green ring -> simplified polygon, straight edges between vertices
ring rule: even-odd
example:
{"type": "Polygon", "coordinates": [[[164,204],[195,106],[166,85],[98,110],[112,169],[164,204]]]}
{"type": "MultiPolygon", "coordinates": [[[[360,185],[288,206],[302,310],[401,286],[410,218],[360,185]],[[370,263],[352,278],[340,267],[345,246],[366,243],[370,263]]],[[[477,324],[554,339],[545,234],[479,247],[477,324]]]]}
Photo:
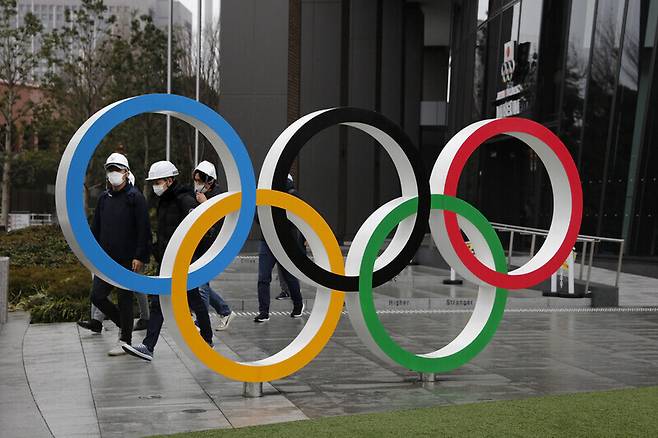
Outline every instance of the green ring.
{"type": "MultiPolygon", "coordinates": [[[[375,260],[387,236],[400,222],[416,212],[418,199],[414,198],[403,203],[390,212],[380,223],[373,233],[365,249],[360,268],[359,283],[359,298],[364,321],[373,339],[383,352],[399,364],[411,370],[422,372],[444,372],[458,368],[479,354],[491,340],[503,316],[507,297],[507,289],[496,288],[493,307],[483,329],[470,344],[454,354],[443,357],[432,358],[420,356],[403,349],[387,333],[376,312],[372,290],[372,277],[375,260]]],[[[460,199],[446,195],[434,194],[431,200],[431,208],[451,211],[463,217],[473,224],[483,236],[492,253],[496,271],[507,274],[505,254],[499,239],[489,222],[475,207],[460,199]]]]}

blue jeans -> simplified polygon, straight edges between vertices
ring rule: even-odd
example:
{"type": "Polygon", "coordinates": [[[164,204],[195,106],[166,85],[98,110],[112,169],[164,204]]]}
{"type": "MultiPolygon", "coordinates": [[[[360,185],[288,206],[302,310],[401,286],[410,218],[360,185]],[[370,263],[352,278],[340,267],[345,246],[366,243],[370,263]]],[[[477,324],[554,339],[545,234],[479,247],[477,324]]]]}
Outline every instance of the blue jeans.
{"type": "MultiPolygon", "coordinates": [[[[155,346],[158,340],[164,320],[160,304],[159,295],[149,295],[150,301],[150,318],[148,322],[146,338],[145,336],[143,343],[150,351],[154,351],[155,346]]],[[[210,344],[213,336],[207,309],[197,289],[187,290],[189,307],[195,313],[197,322],[199,323],[200,333],[204,340],[210,344]]]]}
{"type": "MultiPolygon", "coordinates": [[[[262,314],[269,314],[270,300],[270,285],[272,277],[272,272],[274,267],[277,262],[273,254],[265,241],[260,242],[258,265],[258,289],[259,311],[262,314]]],[[[302,304],[302,298],[299,280],[282,268],[281,271],[287,284],[291,298],[294,304],[302,304]]]]}
{"type": "Polygon", "coordinates": [[[211,305],[220,316],[228,316],[231,312],[231,310],[227,303],[223,300],[221,296],[210,287],[209,282],[199,286],[199,293],[209,311],[211,305]]]}

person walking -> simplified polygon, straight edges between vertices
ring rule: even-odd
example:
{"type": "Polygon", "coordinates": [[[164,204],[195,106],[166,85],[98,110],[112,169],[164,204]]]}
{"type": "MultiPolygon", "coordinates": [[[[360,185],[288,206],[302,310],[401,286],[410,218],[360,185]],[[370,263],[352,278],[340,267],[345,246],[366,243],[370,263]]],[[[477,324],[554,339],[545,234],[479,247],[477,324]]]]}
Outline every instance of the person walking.
{"type": "MultiPolygon", "coordinates": [[[[102,249],[115,261],[125,268],[140,274],[150,257],[151,233],[145,197],[128,180],[130,168],[127,158],[119,153],[113,153],[107,159],[104,165],[110,188],[101,194],[98,200],[92,221],[91,230],[102,249]]],[[[92,282],[91,301],[98,310],[111,319],[120,329],[118,344],[107,353],[111,356],[125,355],[122,347],[131,344],[133,325],[133,292],[118,288],[118,307],[107,298],[115,287],[95,275],[92,282]]],[[[101,320],[91,320],[78,322],[79,326],[97,332],[102,330],[101,320]]]]}
{"type": "MultiPolygon", "coordinates": [[[[139,319],[134,323],[133,331],[137,331],[146,330],[149,317],[149,306],[147,294],[138,293],[134,293],[138,303],[139,313],[139,319]]],[[[95,320],[101,322],[106,319],[106,315],[102,312],[92,303],[91,306],[91,320],[95,320]]],[[[130,170],[128,173],[128,180],[139,192],[139,188],[135,185],[135,177],[130,170]]],[[[102,329],[102,324],[100,325],[92,322],[92,331],[96,333],[101,333],[102,329]]]]}
{"type": "MultiPolygon", "coordinates": [[[[198,205],[190,188],[179,183],[176,178],[179,173],[177,168],[169,161],[160,161],[153,164],[150,168],[147,180],[153,183],[153,191],[158,198],[157,215],[157,240],[154,246],[154,257],[160,265],[169,241],[177,228],[189,212],[198,205]]],[[[135,357],[148,361],[153,359],[154,352],[164,320],[158,295],[150,295],[150,316],[146,335],[141,344],[133,346],[128,344],[122,346],[124,351],[135,357]]],[[[197,287],[187,292],[190,309],[195,313],[202,338],[212,347],[212,332],[207,308],[200,295],[197,287]]]]}
{"type": "Polygon", "coordinates": [[[275,297],[276,300],[284,300],[290,298],[290,294],[288,285],[285,280],[285,275],[284,273],[285,269],[281,266],[279,262],[277,262],[277,276],[279,285],[281,290],[280,294],[275,297]]]}
{"type": "MultiPolygon", "coordinates": [[[[263,323],[269,321],[270,293],[270,286],[272,278],[272,271],[277,262],[271,250],[263,237],[260,242],[258,261],[258,283],[257,287],[258,291],[259,313],[254,319],[254,323],[263,323]]],[[[290,315],[293,318],[301,317],[304,309],[303,299],[301,293],[299,280],[283,268],[279,272],[283,277],[288,287],[288,290],[293,303],[293,309],[290,315]]],[[[297,195],[292,176],[288,175],[286,191],[290,194],[297,195]]],[[[297,234],[299,243],[303,248],[301,233],[290,223],[293,233],[297,234]]]]}
{"type": "MultiPolygon", "coordinates": [[[[220,194],[221,190],[217,183],[217,173],[214,165],[207,161],[202,161],[196,167],[193,172],[194,187],[196,200],[200,205],[215,196],[220,194]]],[[[226,330],[235,316],[228,305],[218,293],[212,289],[209,282],[199,286],[199,292],[207,308],[213,307],[219,316],[219,323],[215,330],[221,331],[226,330]]],[[[211,228],[202,240],[197,251],[200,257],[210,247],[217,237],[222,221],[220,221],[211,228]]]]}
{"type": "MultiPolygon", "coordinates": [[[[140,293],[134,293],[138,303],[139,313],[139,317],[133,327],[133,332],[136,331],[146,330],[149,317],[149,304],[147,295],[140,293]]],[[[80,321],[79,324],[84,324],[90,326],[84,328],[89,328],[92,332],[100,334],[102,331],[102,321],[107,319],[105,314],[92,303],[90,313],[91,319],[86,321],[80,321]]],[[[93,282],[93,275],[92,280],[93,282]]]]}

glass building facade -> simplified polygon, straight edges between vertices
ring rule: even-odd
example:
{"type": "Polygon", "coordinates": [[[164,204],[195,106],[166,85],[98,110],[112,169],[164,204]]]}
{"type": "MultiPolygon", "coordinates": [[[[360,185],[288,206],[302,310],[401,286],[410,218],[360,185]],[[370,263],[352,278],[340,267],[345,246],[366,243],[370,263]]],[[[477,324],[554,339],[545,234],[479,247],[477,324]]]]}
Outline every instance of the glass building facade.
{"type": "MultiPolygon", "coordinates": [[[[627,255],[658,256],[658,75],[657,56],[658,0],[463,0],[452,4],[451,78],[448,125],[451,135],[475,120],[516,115],[536,120],[555,132],[570,150],[581,176],[584,198],[582,234],[625,238],[627,255]]],[[[492,221],[543,228],[549,225],[553,207],[550,183],[540,161],[528,147],[512,138],[501,136],[482,146],[470,160],[460,182],[461,196],[475,204],[492,221]]],[[[602,245],[600,253],[616,251],[616,247],[602,245]]]]}

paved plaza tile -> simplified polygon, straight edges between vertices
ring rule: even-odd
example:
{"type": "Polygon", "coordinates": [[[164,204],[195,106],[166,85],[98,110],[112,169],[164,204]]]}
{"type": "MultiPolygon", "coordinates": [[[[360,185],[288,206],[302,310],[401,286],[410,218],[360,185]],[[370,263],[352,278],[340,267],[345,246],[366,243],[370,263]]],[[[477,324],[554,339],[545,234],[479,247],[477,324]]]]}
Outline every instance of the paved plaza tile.
{"type": "MultiPolygon", "coordinates": [[[[455,371],[438,376],[437,383],[419,383],[417,374],[379,360],[359,341],[346,314],[325,349],[308,366],[290,377],[264,385],[265,397],[254,399],[242,397],[242,384],[225,379],[185,356],[165,331],[157,347],[154,362],[148,363],[129,357],[107,357],[107,352],[116,342],[118,332],[109,321],[100,336],[80,329],[73,323],[29,325],[26,313],[11,313],[9,323],[0,328],[0,427],[2,437],[138,436],[194,430],[235,427],[320,417],[495,400],[519,399],[544,395],[658,385],[658,309],[644,306],[648,298],[643,293],[641,304],[615,309],[591,309],[577,300],[544,299],[537,291],[511,292],[508,308],[493,340],[477,358],[455,371]]],[[[472,305],[449,304],[449,300],[463,302],[477,298],[473,285],[443,286],[439,280],[447,273],[432,268],[410,267],[388,285],[375,289],[380,320],[396,341],[413,352],[427,352],[446,344],[462,329],[470,315],[472,305]]],[[[230,357],[243,360],[259,359],[281,350],[301,330],[307,318],[290,319],[290,301],[272,301],[272,320],[259,326],[251,322],[258,306],[255,297],[255,263],[246,258],[233,264],[214,284],[238,314],[227,332],[216,332],[215,348],[230,357]]],[[[309,308],[313,307],[313,289],[302,288],[309,308]]],[[[649,291],[654,280],[641,278],[649,291]]],[[[139,341],[144,332],[135,332],[133,341],[139,341]]],[[[279,292],[274,281],[272,295],[279,292]]]]}

